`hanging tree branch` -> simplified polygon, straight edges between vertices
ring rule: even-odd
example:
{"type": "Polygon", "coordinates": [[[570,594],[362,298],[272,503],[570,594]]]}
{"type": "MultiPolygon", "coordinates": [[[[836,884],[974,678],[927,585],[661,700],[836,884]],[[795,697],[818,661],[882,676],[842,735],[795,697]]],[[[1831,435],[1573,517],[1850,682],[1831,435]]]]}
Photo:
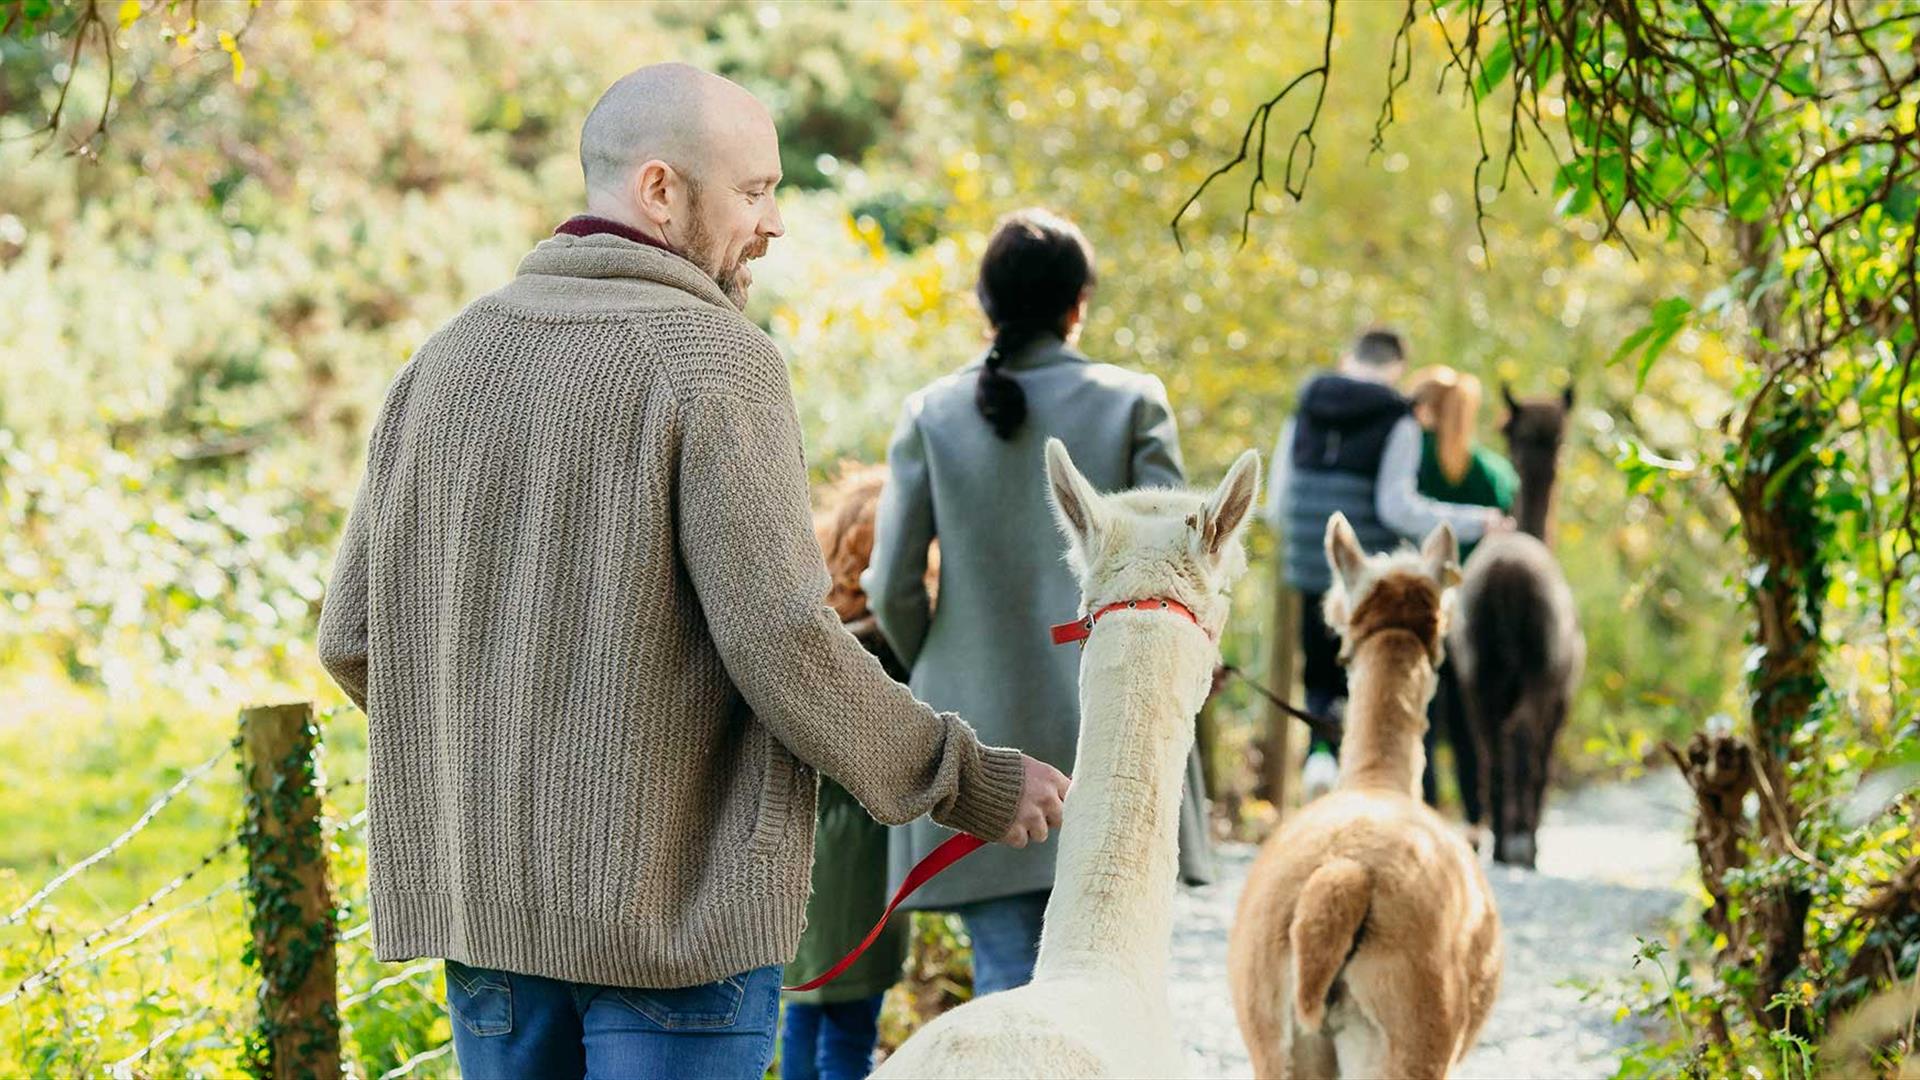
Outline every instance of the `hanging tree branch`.
{"type": "MultiPolygon", "coordinates": [[[[43,152],[59,141],[69,118],[70,101],[87,57],[96,48],[105,66],[100,108],[83,135],[67,138],[67,156],[95,157],[107,138],[118,100],[120,34],[158,14],[162,19],[162,40],[193,41],[203,26],[199,18],[200,0],[126,0],[110,19],[99,0],[0,0],[0,39],[15,38],[24,41],[47,40],[64,58],[55,68],[57,90],[44,122],[30,130],[0,138],[0,142],[42,140],[35,153],[43,152]],[[184,17],[177,27],[171,20],[184,17]]],[[[260,11],[263,0],[248,0],[245,17],[234,28],[197,41],[187,64],[211,55],[224,55],[232,62],[236,83],[245,67],[240,48],[260,11]]]]}
{"type": "MultiPolygon", "coordinates": [[[[1526,156],[1536,140],[1556,164],[1554,191],[1567,194],[1575,214],[1591,204],[1607,239],[1632,249],[1621,218],[1686,236],[1704,257],[1716,250],[1691,219],[1768,222],[1774,254],[1796,245],[1807,252],[1795,270],[1794,341],[1774,343],[1774,352],[1796,371],[1817,367],[1825,354],[1868,344],[1898,304],[1911,322],[1920,285],[1906,259],[1898,261],[1892,280],[1874,284],[1859,269],[1880,254],[1859,234],[1864,215],[1877,206],[1890,216],[1920,186],[1920,138],[1904,115],[1920,96],[1920,68],[1895,47],[1919,15],[1833,0],[1792,8],[1716,4],[1711,0],[1648,5],[1630,0],[1424,0],[1406,0],[1388,48],[1386,86],[1372,140],[1376,153],[1399,118],[1397,96],[1412,76],[1415,27],[1424,16],[1441,45],[1439,87],[1457,75],[1474,118],[1479,155],[1471,180],[1476,218],[1485,245],[1485,170],[1498,160],[1500,192],[1517,172],[1532,186],[1526,156]],[[1848,108],[1849,125],[1825,145],[1814,135],[1783,162],[1777,148],[1793,139],[1807,108],[1848,108]],[[1507,112],[1498,130],[1480,123],[1479,108],[1493,99],[1507,112]],[[1543,91],[1557,101],[1557,115],[1545,108],[1543,91]]],[[[1261,192],[1269,188],[1264,150],[1273,110],[1310,79],[1318,79],[1314,108],[1289,151],[1285,190],[1302,199],[1320,110],[1330,79],[1335,7],[1328,4],[1319,62],[1295,75],[1252,111],[1235,154],[1203,178],[1171,220],[1174,240],[1184,249],[1182,222],[1211,186],[1251,159],[1254,163],[1241,213],[1240,244],[1245,246],[1261,192]]],[[[1909,550],[1920,552],[1920,526],[1909,513],[1895,515],[1894,527],[1909,550]]],[[[1887,427],[1894,444],[1909,445],[1908,428],[1887,427]]],[[[1910,474],[1907,486],[1920,509],[1920,477],[1910,474]]]]}
{"type": "Polygon", "coordinates": [[[1313,135],[1324,102],[1331,69],[1331,49],[1336,20],[1337,0],[1328,0],[1320,64],[1300,74],[1273,96],[1256,108],[1245,130],[1235,157],[1209,174],[1170,221],[1177,247],[1184,251],[1179,221],[1211,184],[1248,160],[1248,148],[1257,129],[1259,136],[1258,148],[1254,156],[1255,170],[1249,186],[1241,223],[1240,246],[1244,248],[1259,191],[1266,187],[1266,148],[1268,125],[1272,111],[1306,80],[1318,77],[1319,85],[1310,116],[1296,134],[1288,152],[1283,187],[1297,202],[1303,198],[1306,179],[1312,168],[1316,146],[1313,135]],[[1309,152],[1296,180],[1294,167],[1297,155],[1303,143],[1309,152]]]}

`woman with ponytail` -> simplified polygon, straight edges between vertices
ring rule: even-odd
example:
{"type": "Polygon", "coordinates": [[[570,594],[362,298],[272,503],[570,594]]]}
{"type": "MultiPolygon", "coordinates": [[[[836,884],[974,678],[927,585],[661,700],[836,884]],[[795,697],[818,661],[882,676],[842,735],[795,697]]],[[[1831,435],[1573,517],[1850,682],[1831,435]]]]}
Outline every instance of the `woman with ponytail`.
{"type": "MultiPolygon", "coordinates": [[[[1518,490],[1517,473],[1502,455],[1478,443],[1476,433],[1483,390],[1479,379],[1442,364],[1415,371],[1408,394],[1415,418],[1423,429],[1423,445],[1417,483],[1418,494],[1438,501],[1510,510],[1518,490]]],[[[1479,821],[1483,811],[1476,737],[1465,719],[1455,667],[1450,659],[1442,667],[1435,695],[1430,704],[1423,791],[1427,803],[1438,804],[1434,755],[1438,734],[1443,728],[1453,749],[1463,814],[1468,823],[1479,821]]],[[[1461,560],[1464,564],[1477,544],[1470,542],[1461,545],[1461,560]]]]}
{"type": "MultiPolygon", "coordinates": [[[[911,674],[910,686],[922,701],[967,716],[986,745],[1013,745],[1070,773],[1079,721],[1077,650],[1051,647],[1048,626],[1074,617],[1080,594],[1065,564],[1045,491],[1043,447],[1047,437],[1060,437],[1088,477],[1103,490],[1184,484],[1175,425],[1163,385],[1154,376],[1091,360],[1074,348],[1096,281],[1093,250],[1076,225],[1054,214],[1032,209],[1009,214],[996,225],[981,261],[976,295],[993,336],[980,359],[910,395],[889,450],[890,475],[879,510],[872,565],[863,579],[880,630],[911,674]],[[923,570],[936,535],[940,552],[938,609],[930,609],[923,570]]],[[[910,906],[959,913],[972,940],[976,995],[1021,985],[1030,979],[1045,902],[1053,881],[1055,845],[1043,843],[1016,850],[998,844],[980,851],[915,893],[910,906]]],[[[1197,756],[1190,764],[1181,835],[1181,874],[1189,881],[1212,879],[1197,756]]],[[[944,838],[945,832],[923,822],[893,830],[889,862],[891,885],[944,838]]]]}

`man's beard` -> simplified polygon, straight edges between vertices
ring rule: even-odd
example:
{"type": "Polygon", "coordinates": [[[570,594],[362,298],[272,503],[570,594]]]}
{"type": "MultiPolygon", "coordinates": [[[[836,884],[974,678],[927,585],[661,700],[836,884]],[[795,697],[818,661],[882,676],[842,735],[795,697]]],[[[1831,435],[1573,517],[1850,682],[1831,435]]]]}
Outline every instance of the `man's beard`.
{"type": "Polygon", "coordinates": [[[751,277],[750,271],[743,275],[746,262],[765,254],[768,242],[763,236],[743,250],[738,260],[726,264],[724,245],[717,242],[707,225],[701,210],[697,189],[690,200],[691,221],[682,253],[702,269],[737,307],[744,308],[751,277]]]}

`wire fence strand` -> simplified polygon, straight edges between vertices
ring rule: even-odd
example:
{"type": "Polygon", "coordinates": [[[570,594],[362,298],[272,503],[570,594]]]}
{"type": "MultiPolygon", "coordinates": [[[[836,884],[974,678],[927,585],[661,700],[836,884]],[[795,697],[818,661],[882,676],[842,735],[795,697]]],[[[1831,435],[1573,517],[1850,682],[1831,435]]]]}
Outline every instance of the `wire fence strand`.
{"type": "Polygon", "coordinates": [[[429,973],[437,967],[440,961],[436,960],[426,960],[414,964],[393,975],[375,982],[362,991],[347,997],[340,1002],[339,1008],[343,1010],[371,999],[394,987],[408,982],[417,975],[429,973]]]}
{"type": "Polygon", "coordinates": [[[103,938],[154,907],[162,900],[178,891],[223,855],[238,844],[239,836],[232,836],[207,854],[192,868],[161,887],[138,904],[89,934],[45,967],[26,976],[10,991],[0,998],[0,1008],[11,1003],[24,994],[46,983],[72,965],[75,959],[103,938]]]}
{"type": "Polygon", "coordinates": [[[205,1006],[186,1016],[158,1033],[146,1045],[136,1052],[109,1065],[107,1071],[109,1075],[118,1078],[132,1076],[132,1066],[147,1058],[151,1053],[188,1026],[203,1020],[213,1012],[213,1006],[205,1006]]]}
{"type": "Polygon", "coordinates": [[[141,924],[122,937],[105,945],[68,965],[69,967],[83,965],[101,959],[135,943],[179,916],[201,909],[243,888],[245,884],[244,880],[236,879],[221,886],[199,899],[168,910],[141,924]]]}
{"type": "Polygon", "coordinates": [[[232,752],[232,745],[226,745],[199,765],[190,770],[166,791],[152,802],[134,823],[105,846],[59,874],[0,921],[0,927],[17,924],[42,904],[58,889],[90,867],[111,856],[152,823],[160,811],[191,787],[204,775],[232,752]]]}
{"type": "Polygon", "coordinates": [[[437,1048],[425,1051],[415,1055],[399,1066],[381,1075],[378,1080],[397,1080],[410,1074],[419,1066],[446,1056],[452,1051],[452,1043],[448,1042],[437,1048]]]}

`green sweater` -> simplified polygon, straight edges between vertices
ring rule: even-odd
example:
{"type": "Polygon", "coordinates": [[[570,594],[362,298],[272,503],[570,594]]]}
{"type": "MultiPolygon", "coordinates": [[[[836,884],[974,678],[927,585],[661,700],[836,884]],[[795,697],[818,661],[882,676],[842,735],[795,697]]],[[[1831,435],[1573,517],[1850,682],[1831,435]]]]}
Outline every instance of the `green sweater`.
{"type": "MultiPolygon", "coordinates": [[[[1482,446],[1474,445],[1466,472],[1457,483],[1444,477],[1437,456],[1436,438],[1431,431],[1423,434],[1422,455],[1417,484],[1418,494],[1443,502],[1492,507],[1509,512],[1517,496],[1519,481],[1515,470],[1503,456],[1482,446]]],[[[1463,565],[1478,542],[1469,542],[1461,545],[1460,557],[1463,565]]]]}

